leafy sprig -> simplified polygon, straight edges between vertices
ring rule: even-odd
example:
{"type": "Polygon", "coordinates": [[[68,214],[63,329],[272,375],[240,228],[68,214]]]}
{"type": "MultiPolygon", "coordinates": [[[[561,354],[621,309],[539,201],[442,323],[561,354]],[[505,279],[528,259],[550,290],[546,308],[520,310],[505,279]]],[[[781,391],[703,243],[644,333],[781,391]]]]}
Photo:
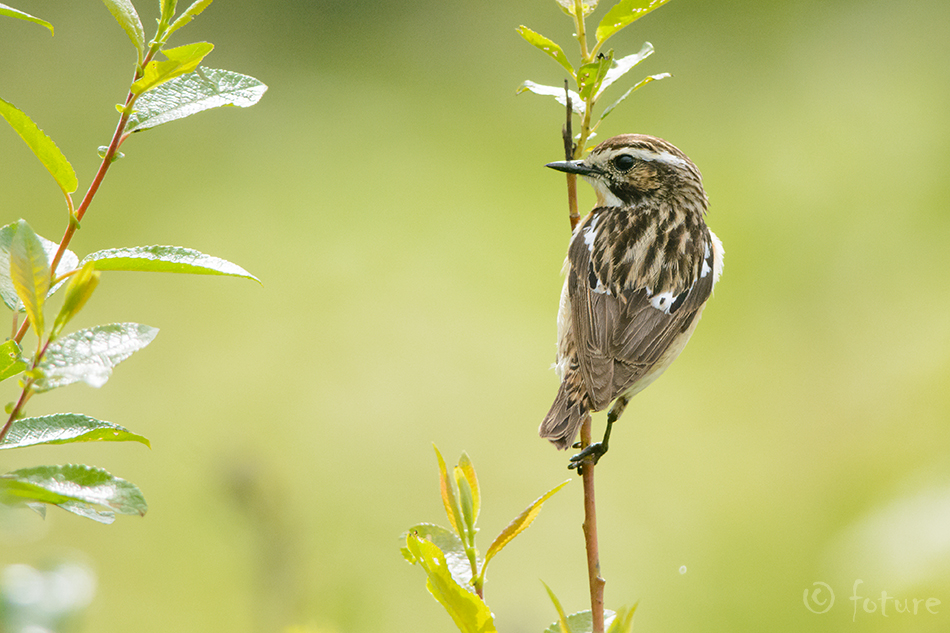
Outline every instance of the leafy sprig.
{"type": "Polygon", "coordinates": [[[492,542],[482,557],[476,546],[475,539],[478,529],[476,525],[481,506],[481,494],[474,466],[464,451],[450,475],[440,451],[434,446],[439,466],[441,497],[451,529],[429,523],[416,524],[404,535],[406,543],[401,552],[408,562],[421,565],[427,576],[427,589],[445,608],[461,631],[490,633],[496,631],[491,613],[483,599],[488,563],[517,536],[529,527],[540,512],[543,504],[570,482],[565,481],[538,498],[504,528],[492,542]]]}
{"type": "Polygon", "coordinates": [[[572,110],[580,119],[580,130],[575,137],[572,158],[580,159],[589,148],[588,143],[595,135],[602,121],[631,94],[648,83],[669,77],[669,73],[654,74],[646,77],[632,86],[615,101],[604,109],[596,120],[593,119],[593,110],[606,89],[654,52],[653,46],[647,41],[638,53],[619,58],[615,57],[613,49],[603,53],[604,46],[611,37],[640,18],[663,5],[670,0],[621,0],[604,15],[595,31],[595,44],[588,48],[586,19],[598,7],[598,0],[556,0],[561,9],[573,20],[581,60],[576,69],[571,63],[562,47],[549,38],[524,26],[519,26],[517,32],[530,44],[548,55],[567,72],[576,89],[573,90],[526,81],[519,86],[517,93],[531,92],[539,95],[553,97],[564,107],[569,95],[572,110]]]}
{"type": "MultiPolygon", "coordinates": [[[[58,146],[20,109],[0,97],[0,116],[7,121],[52,176],[64,196],[68,217],[66,232],[58,244],[37,235],[24,219],[0,228],[0,299],[13,313],[11,339],[0,345],[0,381],[19,376],[20,397],[6,407],[7,419],[0,430],[0,450],[89,441],[134,441],[150,446],[147,439],[113,423],[70,412],[37,417],[25,417],[25,406],[34,395],[80,381],[97,388],[105,384],[116,366],[155,339],[158,329],[135,323],[104,324],[65,334],[68,324],[82,310],[98,286],[102,272],[115,270],[220,275],[260,280],[231,262],[178,246],[151,246],[106,249],[86,256],[82,261],[68,247],[111,164],[123,155],[117,151],[130,135],[212,108],[224,106],[247,107],[256,103],[268,88],[254,78],[234,72],[199,67],[214,45],[203,41],[165,49],[169,37],[208,7],[212,0],[198,0],[176,17],[176,0],[161,0],[161,14],[154,38],[147,42],[140,18],[130,0],[102,0],[129,38],[136,52],[135,70],[125,101],[117,107],[120,118],[109,145],[100,148],[101,165],[78,206],[71,197],[80,184],[74,169],[58,146]],[[20,344],[31,329],[37,341],[34,353],[25,355],[20,344]],[[65,285],[61,308],[51,311],[48,299],[65,285]]],[[[27,467],[0,475],[0,504],[29,507],[43,514],[47,503],[102,523],[112,522],[116,513],[143,515],[148,508],[137,486],[96,467],[77,465],[27,467]]],[[[0,3],[0,14],[53,28],[50,23],[0,3]]]]}

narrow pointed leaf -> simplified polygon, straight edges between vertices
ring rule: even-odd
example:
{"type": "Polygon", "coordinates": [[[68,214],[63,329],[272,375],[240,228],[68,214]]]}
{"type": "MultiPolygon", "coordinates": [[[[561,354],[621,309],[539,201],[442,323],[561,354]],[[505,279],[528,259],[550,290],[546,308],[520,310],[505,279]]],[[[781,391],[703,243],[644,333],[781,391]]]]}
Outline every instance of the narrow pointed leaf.
{"type": "Polygon", "coordinates": [[[175,78],[143,94],[135,103],[135,110],[129,120],[127,131],[137,132],[192,115],[205,110],[224,106],[249,107],[257,103],[267,89],[266,85],[252,77],[229,71],[205,68],[199,68],[195,71],[175,78]]]}
{"type": "Polygon", "coordinates": [[[162,51],[168,59],[164,61],[151,60],[146,66],[142,77],[131,85],[130,90],[135,94],[141,94],[150,89],[181,75],[194,71],[203,59],[213,48],[213,44],[205,42],[199,42],[162,51]]]}
{"type": "Polygon", "coordinates": [[[94,387],[101,387],[111,375],[113,367],[150,343],[158,333],[157,328],[134,323],[120,323],[92,327],[68,334],[50,344],[39,366],[42,375],[34,385],[34,391],[43,392],[80,381],[94,387]]]}
{"type": "Polygon", "coordinates": [[[43,444],[59,444],[95,441],[136,441],[150,447],[149,440],[142,436],[135,434],[120,426],[109,422],[95,419],[81,414],[67,413],[60,413],[39,417],[18,419],[13,422],[7,434],[0,444],[0,450],[43,444]]]}
{"type": "Polygon", "coordinates": [[[517,517],[501,532],[488,549],[485,555],[485,567],[493,556],[503,549],[509,542],[528,527],[538,515],[542,507],[543,503],[569,483],[569,479],[549,491],[537,499],[517,517]]]}
{"type": "Polygon", "coordinates": [[[161,0],[160,4],[161,6],[161,20],[168,22],[173,18],[177,5],[177,0],[161,0]]]}
{"type": "Polygon", "coordinates": [[[471,490],[472,496],[474,518],[473,525],[480,513],[480,490],[474,466],[467,453],[463,451],[459,461],[458,468],[460,468],[471,490]]]}
{"type": "Polygon", "coordinates": [[[22,359],[20,346],[12,339],[0,344],[0,381],[7,379],[20,373],[29,367],[22,359]]]}
{"type": "Polygon", "coordinates": [[[452,527],[459,536],[462,537],[462,522],[461,513],[455,493],[454,488],[449,478],[444,460],[438,448],[433,443],[433,447],[436,453],[440,472],[440,491],[446,513],[452,527]]]}
{"type": "Polygon", "coordinates": [[[616,60],[613,66],[608,70],[600,87],[596,94],[597,99],[606,89],[630,70],[654,52],[654,48],[651,43],[646,42],[639,52],[616,60]]]}
{"type": "Polygon", "coordinates": [[[54,505],[80,503],[101,506],[118,513],[144,515],[147,510],[147,505],[139,489],[132,483],[112,475],[103,469],[82,465],[59,465],[30,467],[0,475],[0,501],[10,504],[33,502],[49,503],[54,505]]]}
{"type": "MultiPolygon", "coordinates": [[[[571,633],[592,633],[593,629],[593,624],[592,615],[590,610],[585,610],[567,616],[566,623],[571,633]]],[[[605,608],[604,613],[605,626],[610,627],[615,618],[615,613],[605,608]]],[[[546,628],[544,633],[563,633],[558,621],[546,628]]]]}
{"type": "Polygon", "coordinates": [[[599,45],[628,25],[669,1],[670,0],[620,0],[602,19],[596,31],[596,38],[599,45]]]}
{"type": "MultiPolygon", "coordinates": [[[[444,527],[428,523],[422,523],[410,528],[407,533],[427,540],[437,545],[445,557],[450,573],[458,584],[468,590],[473,592],[472,581],[472,568],[463,543],[455,533],[444,527]]],[[[401,548],[404,557],[410,562],[414,562],[414,558],[407,548],[401,548]]],[[[479,558],[478,564],[482,563],[479,558]]]]}
{"type": "MultiPolygon", "coordinates": [[[[12,223],[0,228],[0,296],[5,304],[12,310],[21,311],[25,308],[20,301],[15,288],[9,275],[10,269],[10,252],[18,223],[12,223]]],[[[67,249],[61,259],[56,272],[57,277],[75,269],[78,263],[78,257],[71,251],[67,249]]],[[[41,236],[37,236],[46,252],[48,260],[52,261],[58,248],[58,244],[46,239],[41,236]]],[[[49,290],[47,297],[53,294],[64,282],[60,281],[49,290]]]]}
{"type": "Polygon", "coordinates": [[[55,143],[24,113],[12,104],[0,98],[0,114],[14,129],[53,177],[65,195],[72,193],[78,188],[78,179],[72,166],[55,143]]]}
{"type": "Polygon", "coordinates": [[[463,527],[463,533],[465,536],[465,541],[470,547],[474,547],[475,533],[475,520],[472,493],[471,488],[460,467],[456,466],[453,470],[453,473],[457,489],[463,527]]]}
{"type": "Polygon", "coordinates": [[[493,633],[497,631],[494,625],[492,615],[486,604],[476,595],[458,584],[449,572],[445,558],[438,546],[427,540],[416,537],[410,534],[407,538],[407,549],[413,558],[411,562],[420,564],[427,576],[427,588],[433,596],[446,610],[462,633],[493,633]]]}
{"type": "Polygon", "coordinates": [[[633,629],[633,619],[637,606],[636,603],[633,607],[629,608],[624,607],[617,611],[611,622],[606,622],[605,616],[605,623],[608,627],[608,633],[632,633],[633,629]]]}
{"type": "Polygon", "coordinates": [[[186,24],[203,11],[213,0],[197,0],[172,23],[166,33],[166,37],[186,24]]]}
{"type": "Polygon", "coordinates": [[[92,263],[96,270],[161,272],[174,273],[232,276],[240,277],[260,282],[258,278],[231,262],[184,247],[155,245],[151,246],[107,249],[87,255],[81,262],[83,266],[92,263]]]}
{"type": "MultiPolygon", "coordinates": [[[[572,632],[567,622],[568,618],[559,600],[551,588],[547,584],[542,581],[544,587],[558,614],[558,621],[554,624],[558,625],[554,633],[572,633],[572,632]]],[[[554,625],[548,629],[551,630],[554,625]]]]}
{"type": "Polygon", "coordinates": [[[0,15],[16,18],[35,23],[48,28],[52,36],[54,33],[54,29],[52,25],[46,21],[8,6],[4,4],[0,4],[0,15]]]}
{"type": "MultiPolygon", "coordinates": [[[[535,94],[554,97],[562,106],[566,106],[567,101],[564,88],[543,85],[527,80],[517,89],[516,94],[520,94],[529,91],[535,94]]],[[[578,116],[583,116],[585,109],[585,104],[577,92],[570,90],[571,104],[572,109],[578,116]]]]}
{"type": "Polygon", "coordinates": [[[515,30],[529,43],[550,56],[566,70],[572,78],[575,76],[573,67],[560,46],[548,38],[522,25],[515,30]]]}
{"type": "Polygon", "coordinates": [[[91,296],[98,284],[101,273],[94,270],[93,264],[89,263],[81,268],[78,272],[71,276],[67,285],[64,301],[51,329],[50,338],[57,338],[64,327],[82,308],[91,296]]]}
{"type": "Polygon", "coordinates": [[[38,237],[24,220],[19,220],[10,251],[10,275],[18,297],[23,304],[37,338],[42,339],[44,331],[44,305],[50,282],[49,266],[46,252],[38,237]]]}
{"type": "Polygon", "coordinates": [[[112,15],[127,34],[136,49],[139,62],[141,62],[145,54],[145,38],[143,26],[139,17],[132,3],[128,0],[102,0],[112,15]]]}
{"type": "Polygon", "coordinates": [[[672,76],[668,73],[661,73],[654,75],[648,76],[626,91],[616,102],[605,108],[600,117],[601,121],[605,118],[623,101],[636,90],[650,82],[667,78],[672,76]]]}

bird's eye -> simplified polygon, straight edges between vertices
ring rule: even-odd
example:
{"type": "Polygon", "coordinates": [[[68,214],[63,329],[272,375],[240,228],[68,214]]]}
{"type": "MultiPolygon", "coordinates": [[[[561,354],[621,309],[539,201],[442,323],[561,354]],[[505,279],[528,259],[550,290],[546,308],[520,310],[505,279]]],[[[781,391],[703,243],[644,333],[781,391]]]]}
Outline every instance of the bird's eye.
{"type": "Polygon", "coordinates": [[[634,157],[628,154],[622,154],[614,158],[612,162],[618,170],[623,172],[627,171],[633,167],[636,161],[634,157]]]}

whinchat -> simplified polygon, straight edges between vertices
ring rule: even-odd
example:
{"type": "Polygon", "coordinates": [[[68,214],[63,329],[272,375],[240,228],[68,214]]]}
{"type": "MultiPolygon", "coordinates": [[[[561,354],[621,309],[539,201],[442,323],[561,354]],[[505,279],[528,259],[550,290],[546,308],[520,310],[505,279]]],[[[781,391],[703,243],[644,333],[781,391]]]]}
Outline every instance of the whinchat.
{"type": "Polygon", "coordinates": [[[594,411],[601,411],[614,403],[608,414],[604,439],[571,458],[571,469],[597,460],[606,451],[612,424],[620,417],[630,398],[651,384],[684,349],[721,274],[723,263],[722,243],[703,221],[708,205],[700,171],[684,153],[666,141],[649,135],[628,134],[613,137],[596,146],[585,159],[550,163],[547,167],[584,177],[596,191],[597,205],[574,229],[565,264],[566,275],[557,318],[558,337],[556,371],[562,381],[553,405],[541,424],[539,434],[563,450],[571,446],[583,421],[594,411]]]}

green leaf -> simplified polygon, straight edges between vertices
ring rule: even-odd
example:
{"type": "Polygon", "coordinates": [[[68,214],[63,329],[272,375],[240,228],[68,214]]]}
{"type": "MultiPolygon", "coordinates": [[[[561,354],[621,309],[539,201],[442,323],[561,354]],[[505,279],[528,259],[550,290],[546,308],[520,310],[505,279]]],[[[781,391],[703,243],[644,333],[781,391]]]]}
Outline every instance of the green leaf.
{"type": "Polygon", "coordinates": [[[138,62],[140,65],[145,53],[145,39],[144,30],[140,19],[132,3],[128,0],[102,0],[107,8],[119,24],[127,34],[133,44],[136,48],[138,62]]]}
{"type": "Polygon", "coordinates": [[[515,30],[529,43],[550,56],[564,68],[569,73],[572,78],[575,77],[574,70],[571,64],[560,46],[548,38],[522,25],[515,30]]]}
{"type": "MultiPolygon", "coordinates": [[[[574,16],[575,4],[575,0],[556,0],[558,4],[567,15],[574,16]]],[[[581,6],[584,18],[592,13],[597,7],[599,0],[588,0],[585,2],[581,2],[581,6]]]]}
{"type": "MultiPolygon", "coordinates": [[[[558,625],[554,633],[572,633],[567,621],[569,621],[559,600],[551,588],[545,583],[541,581],[558,614],[558,621],[554,624],[558,625]]],[[[554,627],[552,625],[548,630],[554,627]]]]}
{"type": "Polygon", "coordinates": [[[138,95],[178,76],[194,71],[203,59],[213,48],[213,44],[205,42],[199,42],[162,51],[168,59],[164,61],[152,60],[146,65],[143,76],[132,84],[130,88],[131,92],[138,95]]]}
{"type": "Polygon", "coordinates": [[[454,466],[453,473],[458,492],[459,504],[461,512],[465,542],[473,548],[476,532],[472,489],[459,466],[454,466]]]}
{"type": "Polygon", "coordinates": [[[461,538],[463,534],[462,525],[461,511],[456,497],[454,488],[449,478],[444,460],[436,445],[433,442],[433,447],[436,453],[440,472],[440,491],[446,513],[452,527],[461,538]]]}
{"type": "Polygon", "coordinates": [[[44,26],[49,29],[52,36],[54,33],[54,28],[50,23],[46,21],[8,6],[4,4],[0,3],[0,15],[4,15],[10,17],[20,19],[44,26]]]}
{"type": "Polygon", "coordinates": [[[55,466],[40,466],[21,469],[0,475],[0,502],[15,505],[31,502],[39,502],[57,505],[66,504],[65,509],[76,513],[76,504],[86,504],[105,507],[121,514],[133,514],[144,515],[147,510],[147,505],[140,491],[134,484],[112,475],[103,469],[82,465],[59,465],[55,466]]]}
{"type": "Polygon", "coordinates": [[[480,490],[474,466],[466,452],[462,452],[457,468],[460,469],[471,492],[473,521],[472,526],[476,522],[480,512],[480,490]]]}
{"type": "Polygon", "coordinates": [[[611,622],[607,622],[605,612],[605,624],[609,627],[607,633],[631,633],[633,629],[633,617],[637,607],[636,604],[628,609],[624,607],[617,611],[611,622]]]}
{"type": "Polygon", "coordinates": [[[625,92],[616,102],[605,108],[599,119],[602,120],[609,114],[624,100],[635,91],[641,87],[653,81],[671,77],[670,73],[659,73],[661,74],[652,75],[647,77],[625,92]]]}
{"type": "Polygon", "coordinates": [[[670,0],[620,0],[602,19],[596,31],[596,37],[598,46],[628,25],[669,1],[670,0]]]}
{"type": "Polygon", "coordinates": [[[497,631],[494,625],[492,615],[486,604],[476,595],[458,584],[449,572],[445,558],[441,550],[432,542],[409,534],[406,539],[407,549],[412,558],[411,562],[420,564],[427,576],[427,588],[433,596],[446,610],[452,618],[458,629],[464,633],[492,633],[497,631]]]}
{"type": "Polygon", "coordinates": [[[43,392],[80,381],[97,388],[105,384],[112,373],[113,367],[150,343],[158,333],[157,328],[134,323],[120,323],[92,327],[68,334],[50,344],[39,366],[43,375],[34,384],[35,392],[43,392]]]}
{"type": "Polygon", "coordinates": [[[99,281],[100,273],[94,270],[94,265],[90,263],[84,266],[76,273],[70,277],[66,290],[66,295],[61,309],[56,318],[50,335],[51,339],[58,337],[64,327],[83,307],[97,286],[99,281]]]}
{"type": "Polygon", "coordinates": [[[149,439],[135,434],[120,426],[109,422],[95,419],[81,414],[67,413],[59,413],[40,417],[15,419],[7,434],[0,444],[0,450],[43,444],[59,444],[95,441],[136,441],[150,447],[149,439]]]}
{"type": "Polygon", "coordinates": [[[32,327],[38,338],[42,339],[44,332],[44,305],[50,282],[50,271],[46,252],[38,237],[24,220],[19,220],[10,250],[10,273],[13,285],[20,300],[24,305],[32,327]]]}
{"type": "Polygon", "coordinates": [[[55,143],[24,113],[10,103],[0,98],[0,114],[13,128],[52,175],[63,192],[67,196],[78,188],[78,179],[72,166],[55,143]]]}
{"type": "Polygon", "coordinates": [[[199,68],[194,72],[177,77],[141,96],[135,103],[135,110],[129,119],[127,131],[137,132],[192,115],[205,110],[225,106],[249,107],[257,103],[267,89],[266,85],[251,77],[230,71],[203,68],[199,68]]]}
{"type": "MultiPolygon", "coordinates": [[[[566,106],[567,102],[564,87],[543,86],[527,79],[517,90],[516,94],[528,92],[544,96],[553,96],[562,106],[566,106]]],[[[585,110],[585,104],[577,92],[570,90],[571,104],[573,112],[582,117],[585,110]]]]}
{"type": "Polygon", "coordinates": [[[0,345],[0,381],[1,381],[16,375],[26,370],[28,366],[22,359],[20,346],[14,340],[8,340],[0,345]]]}
{"type": "MultiPolygon", "coordinates": [[[[10,252],[18,223],[13,223],[0,228],[0,296],[5,304],[12,310],[18,311],[23,309],[23,305],[20,301],[15,288],[9,275],[10,267],[10,252]]],[[[75,253],[67,249],[64,253],[57,268],[56,275],[58,278],[68,272],[76,269],[79,261],[75,253]]],[[[58,244],[46,239],[41,236],[37,236],[42,244],[49,261],[53,259],[58,248],[58,244]]],[[[47,297],[53,294],[65,281],[60,281],[50,288],[47,297]]]]}
{"type": "Polygon", "coordinates": [[[608,87],[625,74],[631,69],[653,53],[654,49],[651,43],[646,42],[639,52],[622,58],[615,61],[615,65],[608,70],[600,87],[596,94],[595,98],[599,98],[604,91],[608,87]]]}
{"type": "Polygon", "coordinates": [[[586,101],[592,95],[596,95],[610,68],[612,61],[613,54],[611,50],[608,54],[600,56],[594,61],[583,65],[578,69],[577,76],[580,97],[586,101]]]}
{"type": "MultiPolygon", "coordinates": [[[[590,610],[586,610],[566,616],[566,623],[571,633],[592,633],[593,629],[593,624],[592,615],[590,610]]],[[[616,615],[613,611],[605,609],[604,612],[605,626],[611,627],[615,619],[616,615]]],[[[544,633],[562,633],[563,630],[557,621],[545,629],[544,633]]],[[[612,627],[609,631],[613,632],[612,627]]]]}
{"type": "Polygon", "coordinates": [[[76,501],[68,501],[57,505],[62,509],[82,517],[104,524],[112,524],[115,520],[115,512],[98,510],[88,504],[76,501]]]}
{"type": "Polygon", "coordinates": [[[81,265],[92,263],[96,270],[157,272],[233,276],[249,279],[260,282],[258,278],[231,262],[184,247],[155,245],[151,246],[107,249],[89,254],[82,260],[81,265]]]}
{"type": "Polygon", "coordinates": [[[192,20],[196,16],[202,12],[213,0],[196,0],[191,6],[174,21],[166,32],[165,36],[166,38],[174,32],[192,20]]]}
{"type": "MultiPolygon", "coordinates": [[[[407,534],[428,540],[433,543],[443,552],[451,575],[460,586],[472,591],[472,568],[471,563],[467,556],[465,546],[456,534],[447,528],[429,523],[421,523],[410,528],[407,534]]],[[[414,557],[407,548],[401,548],[402,554],[410,563],[414,562],[414,557]]],[[[479,558],[478,564],[482,563],[479,558]]]]}
{"type": "Polygon", "coordinates": [[[167,21],[171,20],[174,15],[177,5],[177,0],[160,0],[161,12],[161,19],[167,22],[167,21]]]}
{"type": "Polygon", "coordinates": [[[507,526],[496,538],[488,549],[485,555],[485,562],[484,568],[493,556],[499,552],[514,538],[528,527],[538,515],[542,507],[543,503],[569,483],[569,479],[549,491],[537,499],[507,526]]]}

